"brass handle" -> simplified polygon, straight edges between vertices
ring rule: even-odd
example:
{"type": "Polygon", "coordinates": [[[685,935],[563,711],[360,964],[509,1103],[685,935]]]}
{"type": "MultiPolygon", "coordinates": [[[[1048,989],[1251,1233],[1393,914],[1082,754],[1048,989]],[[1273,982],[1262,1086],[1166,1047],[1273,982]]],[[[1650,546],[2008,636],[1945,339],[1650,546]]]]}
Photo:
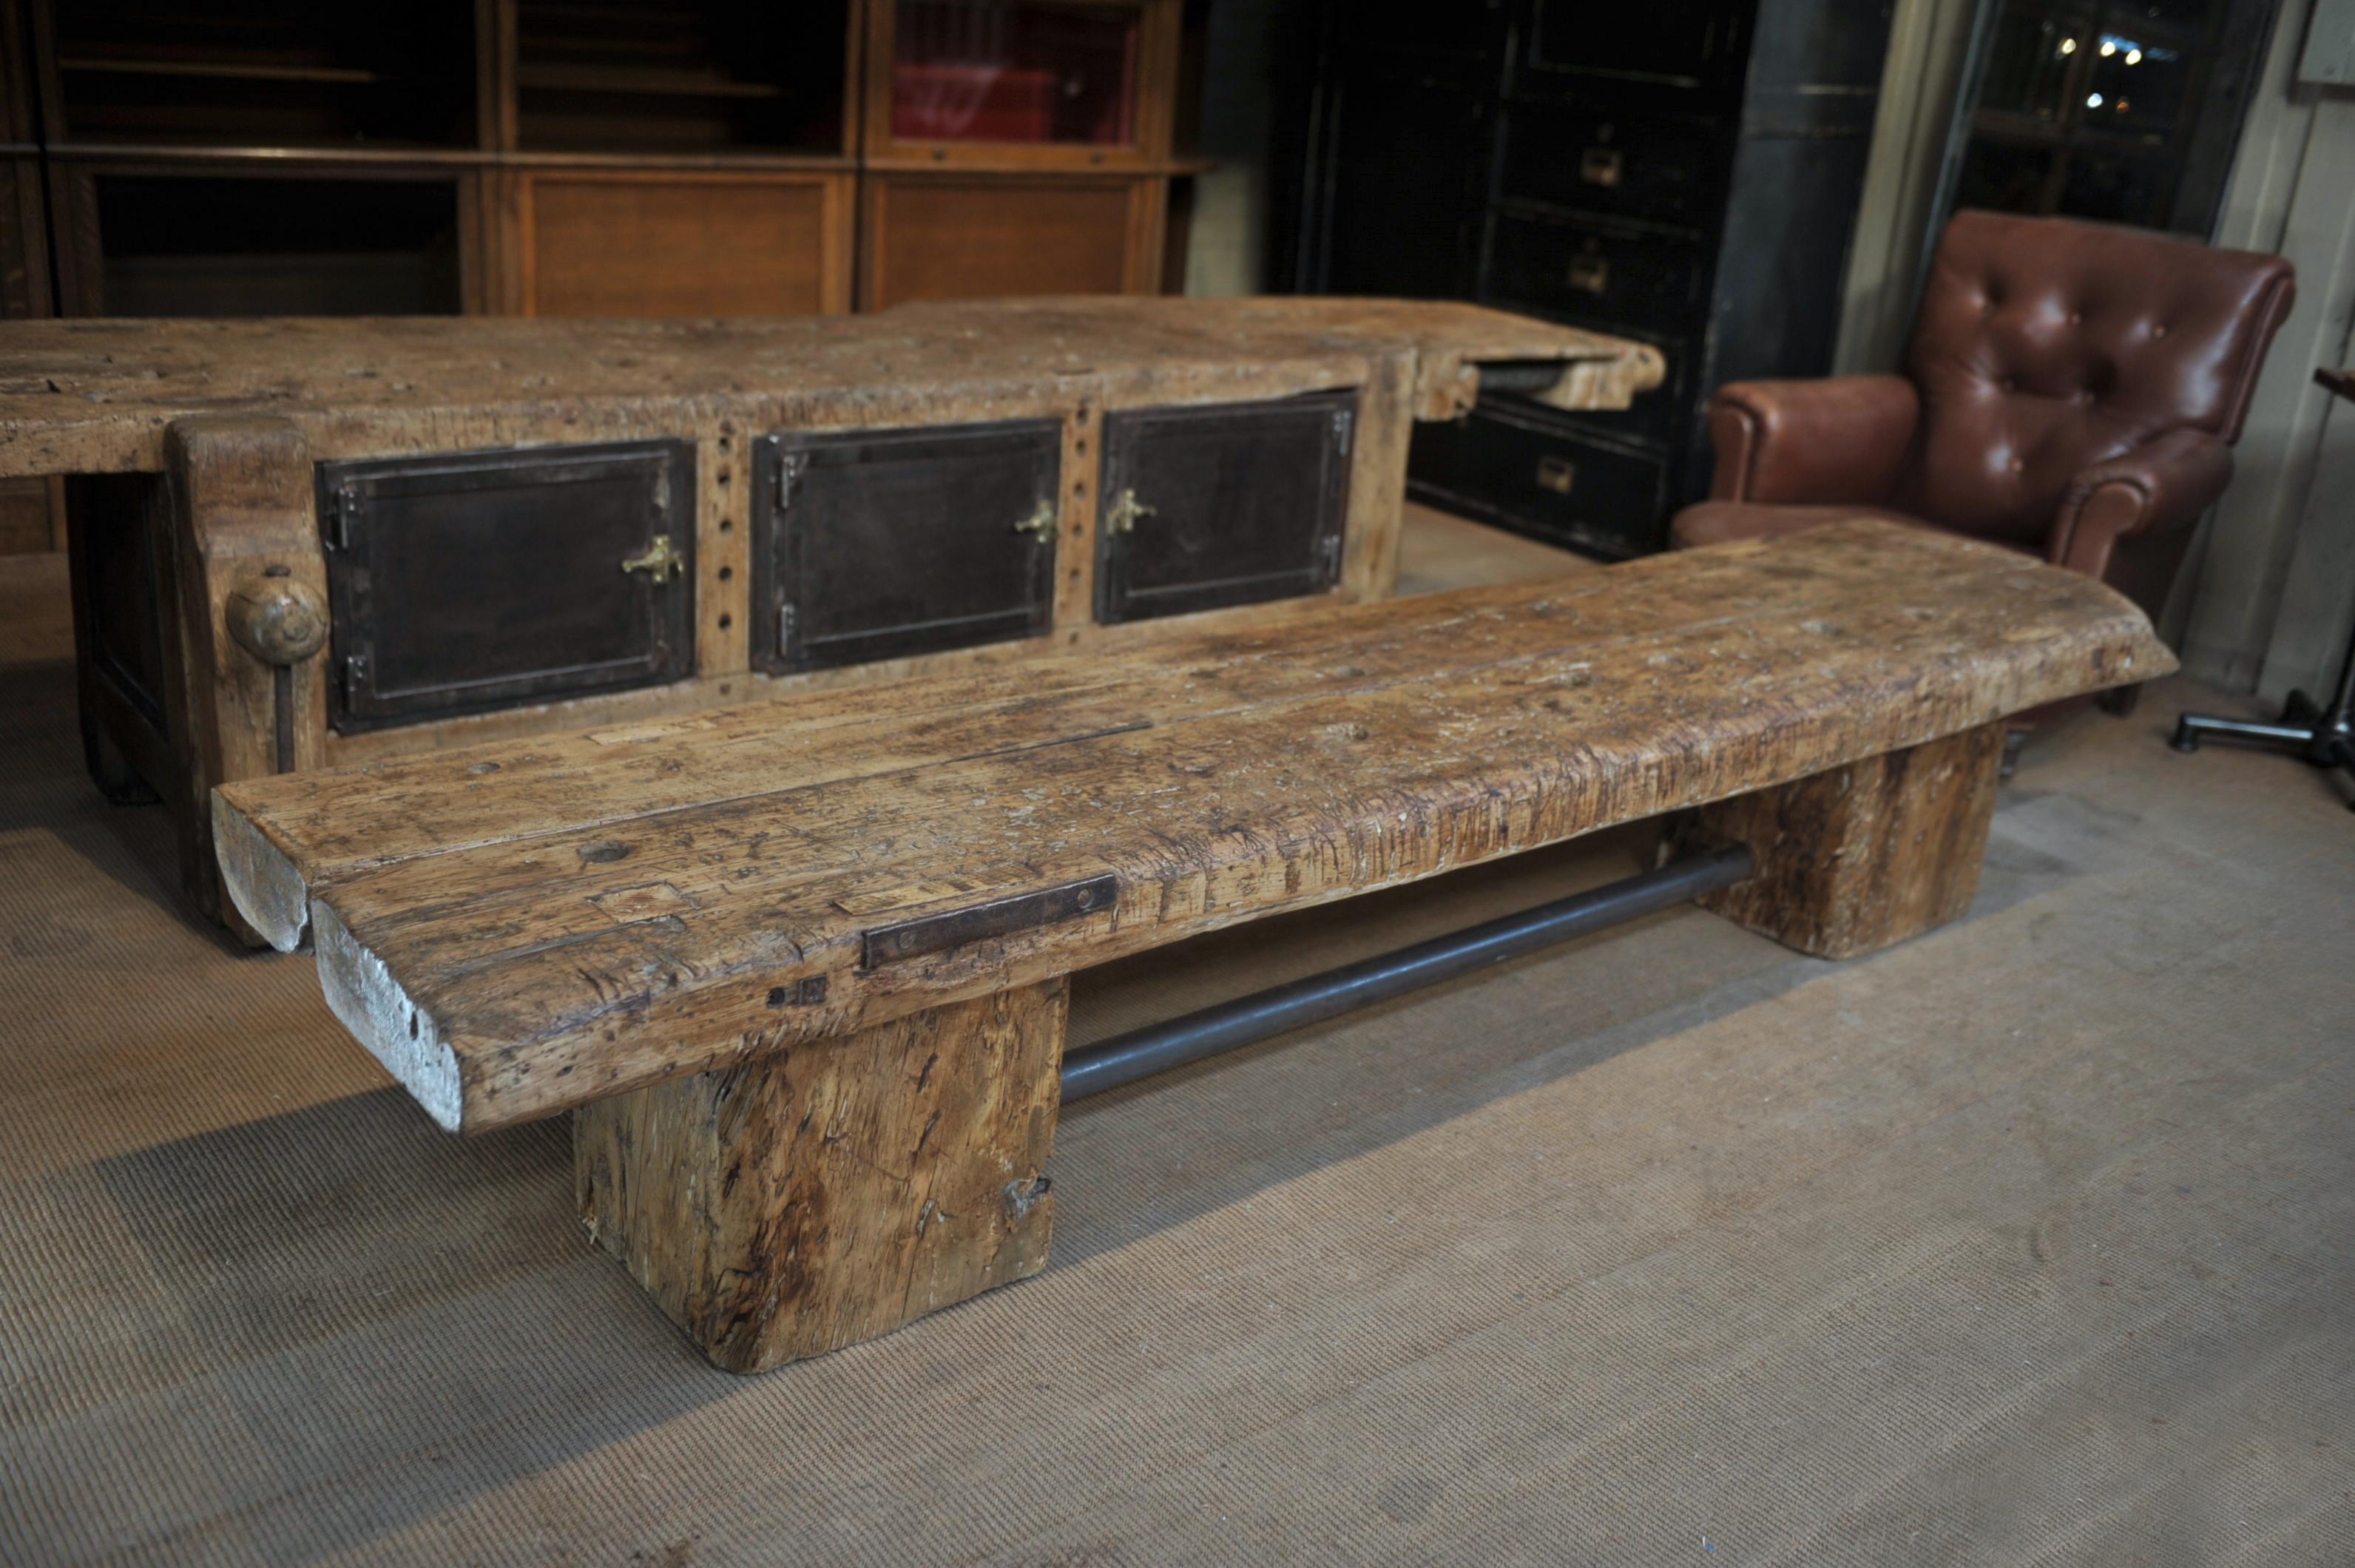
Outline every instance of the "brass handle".
{"type": "Polygon", "coordinates": [[[1046,539],[1053,530],[1056,519],[1055,507],[1050,500],[1041,499],[1031,513],[1013,525],[1013,532],[1032,535],[1037,539],[1046,539]]]}
{"type": "Polygon", "coordinates": [[[1621,150],[1614,148],[1590,146],[1582,150],[1579,168],[1579,177],[1582,183],[1607,188],[1615,188],[1621,182],[1623,165],[1621,150]]]}
{"type": "Polygon", "coordinates": [[[624,572],[646,571],[655,584],[660,585],[685,574],[686,556],[675,549],[670,536],[666,532],[655,535],[643,554],[626,559],[620,563],[620,570],[624,572]]]}
{"type": "Polygon", "coordinates": [[[1607,291],[1609,274],[1607,258],[1596,254],[1574,258],[1568,268],[1567,282],[1570,287],[1599,295],[1607,291]]]}
{"type": "Polygon", "coordinates": [[[1556,455],[1546,455],[1540,458],[1537,468],[1536,482],[1540,487],[1564,496],[1571,494],[1574,484],[1575,468],[1571,461],[1556,455]]]}
{"type": "Polygon", "coordinates": [[[1115,535],[1132,533],[1137,520],[1157,515],[1157,508],[1139,502],[1134,488],[1122,490],[1105,517],[1105,528],[1115,535]]]}

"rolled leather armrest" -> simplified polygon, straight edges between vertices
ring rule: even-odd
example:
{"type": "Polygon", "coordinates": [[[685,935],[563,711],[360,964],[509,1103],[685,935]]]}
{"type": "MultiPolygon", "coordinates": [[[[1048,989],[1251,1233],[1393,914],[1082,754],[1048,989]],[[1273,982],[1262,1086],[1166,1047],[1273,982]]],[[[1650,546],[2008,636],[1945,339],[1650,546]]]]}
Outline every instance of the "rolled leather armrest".
{"type": "Polygon", "coordinates": [[[1732,382],[1718,389],[1707,416],[1715,459],[1712,499],[1762,503],[1882,503],[1888,498],[1910,448],[1920,414],[1919,392],[1909,379],[1895,375],[1860,375],[1805,380],[1732,382]]]}
{"type": "Polygon", "coordinates": [[[2047,554],[2051,562],[2105,580],[2114,579],[2113,560],[2122,541],[2186,531],[2225,490],[2234,468],[2227,443],[2205,432],[2179,429],[2077,474],[2062,503],[2047,554]]]}

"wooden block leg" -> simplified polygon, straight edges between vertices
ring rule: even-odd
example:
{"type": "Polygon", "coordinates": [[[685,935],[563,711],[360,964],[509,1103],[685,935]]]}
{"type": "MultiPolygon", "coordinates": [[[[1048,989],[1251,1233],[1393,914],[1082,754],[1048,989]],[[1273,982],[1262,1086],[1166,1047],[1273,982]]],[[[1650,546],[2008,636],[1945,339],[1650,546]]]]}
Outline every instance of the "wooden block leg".
{"type": "Polygon", "coordinates": [[[1699,844],[1748,843],[1759,859],[1759,875],[1742,884],[1700,898],[1700,904],[1802,952],[1831,959],[1875,952],[1956,919],[1966,912],[1976,891],[2005,748],[2005,724],[1996,723],[1701,808],[1690,832],[1699,844]]]}
{"type": "Polygon", "coordinates": [[[1044,1267],[1053,1209],[1042,1167],[1052,1148],[1069,983],[1060,978],[941,1008],[733,1069],[679,1078],[576,1112],[576,1185],[583,1222],[594,1243],[622,1262],[717,1366],[748,1373],[853,1344],[1044,1267]]]}

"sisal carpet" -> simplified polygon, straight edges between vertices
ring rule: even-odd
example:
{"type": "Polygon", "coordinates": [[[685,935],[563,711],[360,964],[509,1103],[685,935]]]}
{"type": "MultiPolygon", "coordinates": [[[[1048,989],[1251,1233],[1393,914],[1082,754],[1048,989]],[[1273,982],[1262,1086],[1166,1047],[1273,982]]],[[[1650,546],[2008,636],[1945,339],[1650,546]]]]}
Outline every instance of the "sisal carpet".
{"type": "MultiPolygon", "coordinates": [[[[1056,1261],[1048,1273],[868,1345],[750,1381],[712,1371],[573,1227],[561,1123],[463,1142],[438,1135],[331,1022],[307,960],[238,954],[174,912],[161,811],[104,807],[80,774],[67,665],[19,662],[0,674],[0,1561],[776,1563],[2344,1563],[2355,1560],[2355,822],[2316,774],[2266,755],[2166,751],[2173,706],[2214,695],[2163,687],[2126,723],[2088,715],[2041,741],[2003,798],[1982,893],[1966,923],[1846,967],[1799,958],[1698,911],[1679,911],[1073,1108],[1058,1138],[1056,1261]]],[[[1625,873],[1649,845],[1625,833],[1120,965],[1085,978],[1076,1006],[1082,1039],[1625,873]]]]}

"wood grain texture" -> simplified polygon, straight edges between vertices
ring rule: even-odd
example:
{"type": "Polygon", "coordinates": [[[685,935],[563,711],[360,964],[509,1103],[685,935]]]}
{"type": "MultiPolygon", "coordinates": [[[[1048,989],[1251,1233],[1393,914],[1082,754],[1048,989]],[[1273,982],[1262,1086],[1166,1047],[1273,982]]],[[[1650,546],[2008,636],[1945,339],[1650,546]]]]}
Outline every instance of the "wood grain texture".
{"type": "Polygon", "coordinates": [[[1993,546],[1865,521],[1782,539],[1649,559],[1573,577],[1355,607],[1224,638],[1182,634],[1113,656],[1034,660],[1019,685],[974,678],[906,683],[887,710],[852,692],[574,737],[392,761],[361,772],[247,781],[218,792],[214,810],[252,849],[229,884],[251,919],[308,901],[321,965],[371,977],[354,1032],[471,1129],[521,1120],[1075,969],[1233,923],[1421,877],[1608,826],[1774,786],[1983,725],[2044,700],[2165,674],[2174,663],[2137,609],[2104,586],[1993,546]],[[1118,883],[1111,906],[890,964],[862,962],[870,931],[919,917],[963,913],[1109,875],[1118,883]],[[824,1001],[779,1010],[768,995],[822,980],[824,1001]]]}
{"type": "Polygon", "coordinates": [[[575,1118],[576,1190],[583,1224],[594,1243],[621,1262],[717,1366],[748,1374],[858,1342],[1045,1266],[1054,1209],[1043,1167],[1051,1150],[1069,985],[1060,978],[918,1014],[765,1060],[671,1082],[582,1108],[575,1118]]]}
{"type": "Polygon", "coordinates": [[[289,590],[318,607],[326,603],[325,571],[317,535],[307,453],[293,426],[264,417],[216,414],[177,421],[168,429],[166,452],[183,692],[173,707],[182,719],[171,734],[182,759],[184,882],[207,911],[218,911],[207,795],[216,783],[319,765],[326,697],[320,636],[302,656],[272,663],[242,645],[230,622],[238,602],[270,600],[289,590]]]}
{"type": "Polygon", "coordinates": [[[986,299],[1022,292],[1075,295],[1144,292],[1149,282],[1135,210],[1141,201],[1159,208],[1166,179],[1114,179],[997,175],[942,176],[872,175],[863,184],[861,308],[876,311],[912,302],[986,299]]]}
{"type": "Polygon", "coordinates": [[[1695,847],[1746,843],[1757,857],[1759,874],[1742,884],[1700,897],[1701,905],[1802,952],[1834,960],[1859,956],[1914,937],[1966,913],[1976,891],[1996,798],[2006,726],[1995,722],[1926,743],[1866,758],[1791,784],[1702,806],[1686,837],[1695,847]]]}
{"type": "MultiPolygon", "coordinates": [[[[139,471],[165,465],[165,432],[179,417],[272,419],[286,431],[284,486],[305,463],[677,435],[698,444],[695,676],[652,689],[515,705],[493,712],[331,731],[325,700],[298,699],[292,746],[304,767],[677,713],[810,687],[890,682],[912,674],[999,664],[1045,646],[1049,639],[887,660],[817,674],[751,677],[751,445],[769,432],[887,429],[1049,417],[1064,422],[1067,493],[1051,630],[1068,646],[1122,638],[1125,630],[1092,624],[1095,444],[1103,411],[1233,401],[1362,387],[1349,531],[1348,594],[1379,597],[1392,582],[1408,422],[1437,386],[1460,390],[1485,357],[1608,365],[1597,396],[1625,401],[1657,376],[1652,349],[1469,306],[1373,301],[1182,301],[1106,299],[943,304],[844,322],[766,317],[684,322],[348,320],[73,322],[0,325],[0,473],[139,471]]],[[[511,173],[496,182],[500,201],[569,180],[619,181],[677,218],[683,188],[723,228],[746,189],[800,180],[839,196],[836,174],[697,175],[682,188],[611,169],[511,173]]],[[[275,748],[279,741],[259,708],[218,705],[189,710],[192,798],[240,772],[208,772],[214,755],[275,748]]],[[[200,905],[212,883],[200,813],[181,837],[200,905]]],[[[704,236],[699,249],[763,252],[746,265],[773,266],[766,246],[704,236]]],[[[614,237],[576,233],[565,244],[569,266],[614,237]]],[[[1286,608],[1270,604],[1202,625],[1282,619],[1286,608]]],[[[233,662],[233,649],[198,648],[196,663],[233,662]]],[[[502,260],[500,290],[533,286],[502,260]]],[[[847,279],[820,282],[825,301],[838,304],[847,279]]]]}
{"type": "Polygon", "coordinates": [[[526,312],[539,316],[646,316],[796,315],[848,310],[849,303],[849,176],[829,174],[727,176],[698,171],[542,171],[519,174],[526,312]]]}
{"type": "Polygon", "coordinates": [[[259,412],[292,421],[319,459],[532,443],[718,434],[723,422],[747,432],[1037,417],[1089,398],[1100,408],[1246,400],[1364,384],[1375,354],[1412,353],[1419,417],[1448,417],[1476,393],[1479,360],[1559,359],[1575,368],[1587,407],[1620,407],[1661,379],[1656,348],[1463,304],[1375,300],[1105,298],[935,303],[863,317],[651,322],[538,319],[339,318],[24,321],[0,324],[0,475],[161,470],[164,427],[191,413],[259,412]]]}

